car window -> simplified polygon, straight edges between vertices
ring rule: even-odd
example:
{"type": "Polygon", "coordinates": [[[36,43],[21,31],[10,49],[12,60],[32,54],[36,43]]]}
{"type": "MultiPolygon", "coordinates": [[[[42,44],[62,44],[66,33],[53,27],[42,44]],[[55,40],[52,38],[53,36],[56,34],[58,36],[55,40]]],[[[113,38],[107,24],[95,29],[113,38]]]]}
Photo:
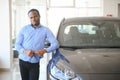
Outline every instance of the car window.
{"type": "Polygon", "coordinates": [[[93,21],[89,22],[82,22],[70,24],[67,24],[60,27],[62,28],[60,33],[62,33],[57,36],[59,36],[58,38],[60,39],[58,39],[61,45],[62,46],[77,47],[75,48],[80,47],[87,47],[85,48],[90,47],[88,48],[92,47],[90,48],[95,47],[120,47],[120,22],[110,21],[96,21],[92,22],[93,21]]]}

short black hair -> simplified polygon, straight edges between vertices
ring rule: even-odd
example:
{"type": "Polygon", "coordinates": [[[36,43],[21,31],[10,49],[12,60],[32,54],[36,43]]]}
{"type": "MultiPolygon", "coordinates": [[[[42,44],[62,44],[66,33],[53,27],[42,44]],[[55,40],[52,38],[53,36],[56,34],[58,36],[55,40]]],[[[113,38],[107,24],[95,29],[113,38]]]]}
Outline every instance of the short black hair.
{"type": "Polygon", "coordinates": [[[30,9],[28,12],[28,16],[30,12],[35,11],[37,12],[40,17],[39,11],[36,9],[30,9]]]}

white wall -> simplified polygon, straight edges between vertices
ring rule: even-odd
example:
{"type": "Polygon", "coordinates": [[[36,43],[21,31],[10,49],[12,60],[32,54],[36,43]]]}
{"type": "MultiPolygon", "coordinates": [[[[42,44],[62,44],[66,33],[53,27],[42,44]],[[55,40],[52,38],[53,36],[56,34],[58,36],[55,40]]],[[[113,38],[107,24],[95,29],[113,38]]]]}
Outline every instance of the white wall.
{"type": "Polygon", "coordinates": [[[9,0],[1,0],[0,3],[0,68],[10,68],[10,19],[9,4],[9,0]]]}
{"type": "Polygon", "coordinates": [[[104,0],[103,3],[103,13],[105,17],[107,14],[111,14],[116,17],[117,15],[118,17],[118,3],[120,3],[120,0],[104,0]]]}

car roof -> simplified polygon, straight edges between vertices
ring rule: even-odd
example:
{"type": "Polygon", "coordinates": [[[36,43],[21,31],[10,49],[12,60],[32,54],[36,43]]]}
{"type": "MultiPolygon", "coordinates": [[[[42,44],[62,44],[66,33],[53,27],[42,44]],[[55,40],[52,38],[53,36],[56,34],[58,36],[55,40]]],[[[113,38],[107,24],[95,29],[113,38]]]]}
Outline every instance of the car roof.
{"type": "Polygon", "coordinates": [[[64,18],[61,22],[61,24],[70,23],[71,22],[84,21],[115,21],[113,20],[117,21],[120,21],[120,18],[118,17],[72,17],[70,18],[64,18]]]}

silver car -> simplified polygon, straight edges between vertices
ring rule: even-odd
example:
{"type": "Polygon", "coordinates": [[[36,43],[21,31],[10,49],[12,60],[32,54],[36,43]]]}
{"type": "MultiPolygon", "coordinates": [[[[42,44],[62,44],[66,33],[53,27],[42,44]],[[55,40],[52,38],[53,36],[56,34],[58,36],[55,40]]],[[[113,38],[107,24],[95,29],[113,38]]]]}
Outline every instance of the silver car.
{"type": "Polygon", "coordinates": [[[53,53],[52,59],[49,61],[48,68],[48,76],[50,80],[120,80],[120,18],[112,17],[78,17],[74,18],[66,18],[61,21],[58,32],[57,37],[58,40],[60,44],[60,48],[54,52],[53,53]]]}

